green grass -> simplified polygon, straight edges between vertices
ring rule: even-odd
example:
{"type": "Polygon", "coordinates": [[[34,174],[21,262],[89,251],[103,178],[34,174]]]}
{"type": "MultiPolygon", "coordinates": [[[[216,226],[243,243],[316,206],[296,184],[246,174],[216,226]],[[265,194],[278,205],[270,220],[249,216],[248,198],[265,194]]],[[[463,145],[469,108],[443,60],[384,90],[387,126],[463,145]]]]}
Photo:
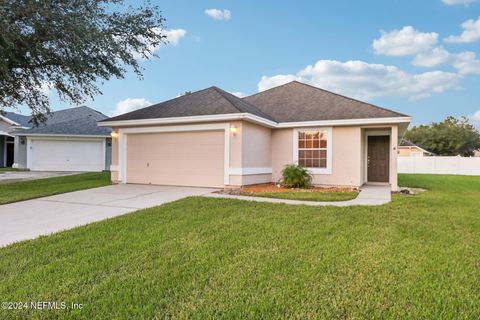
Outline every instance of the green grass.
{"type": "Polygon", "coordinates": [[[314,201],[344,201],[353,199],[357,197],[358,193],[356,192],[320,192],[298,191],[293,192],[260,192],[250,193],[246,192],[241,194],[243,195],[261,197],[273,198],[295,200],[314,201]]]}
{"type": "Polygon", "coordinates": [[[314,207],[193,197],[49,236],[0,249],[0,301],[60,301],[83,304],[83,310],[36,311],[32,310],[0,310],[0,319],[34,318],[121,319],[184,318],[205,319],[218,318],[382,319],[477,319],[480,314],[480,177],[412,175],[400,175],[400,185],[427,188],[426,192],[413,196],[395,195],[391,204],[371,207],[314,207]]]}
{"type": "Polygon", "coordinates": [[[8,167],[1,167],[0,170],[0,174],[4,173],[2,172],[18,171],[19,171],[19,169],[8,167]]]}
{"type": "Polygon", "coordinates": [[[0,204],[4,204],[14,202],[41,197],[79,190],[93,188],[108,185],[110,184],[110,172],[100,172],[98,173],[86,173],[66,176],[14,182],[0,184],[0,204]]]}

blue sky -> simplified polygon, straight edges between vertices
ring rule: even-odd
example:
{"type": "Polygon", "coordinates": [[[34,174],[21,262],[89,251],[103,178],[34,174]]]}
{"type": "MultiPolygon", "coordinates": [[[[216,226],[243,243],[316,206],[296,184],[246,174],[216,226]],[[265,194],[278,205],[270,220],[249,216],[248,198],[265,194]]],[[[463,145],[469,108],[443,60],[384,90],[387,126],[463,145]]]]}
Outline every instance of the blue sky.
{"type": "MultiPolygon", "coordinates": [[[[464,115],[480,121],[480,0],[452,0],[304,1],[176,1],[153,2],[160,6],[167,20],[166,27],[170,35],[171,44],[158,49],[159,58],[140,62],[145,69],[143,80],[138,80],[131,72],[125,79],[109,81],[100,87],[104,94],[84,103],[108,115],[173,98],[185,91],[193,91],[214,85],[231,92],[246,95],[295,79],[364,100],[411,115],[415,124],[441,120],[449,115],[460,116],[464,115]]],[[[51,92],[53,110],[69,107],[59,101],[51,92]]]]}

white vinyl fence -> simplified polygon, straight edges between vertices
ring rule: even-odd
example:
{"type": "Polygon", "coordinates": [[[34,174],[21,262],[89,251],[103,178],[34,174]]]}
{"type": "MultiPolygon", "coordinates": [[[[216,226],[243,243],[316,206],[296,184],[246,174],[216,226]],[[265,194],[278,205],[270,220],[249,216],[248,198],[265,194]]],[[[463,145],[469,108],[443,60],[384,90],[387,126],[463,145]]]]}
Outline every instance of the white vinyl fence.
{"type": "Polygon", "coordinates": [[[480,175],[480,157],[472,157],[434,156],[432,157],[398,157],[398,173],[417,173],[440,174],[471,175],[480,175]]]}

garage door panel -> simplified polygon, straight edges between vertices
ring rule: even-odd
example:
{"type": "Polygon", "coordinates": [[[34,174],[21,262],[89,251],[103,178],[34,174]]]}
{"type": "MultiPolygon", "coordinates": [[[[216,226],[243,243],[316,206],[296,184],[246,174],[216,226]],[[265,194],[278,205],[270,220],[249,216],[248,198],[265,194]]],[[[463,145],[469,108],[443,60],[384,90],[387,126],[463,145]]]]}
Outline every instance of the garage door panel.
{"type": "Polygon", "coordinates": [[[204,132],[186,132],[164,133],[132,134],[127,136],[127,183],[133,183],[196,186],[222,187],[224,183],[224,131],[206,131],[204,132]]]}
{"type": "Polygon", "coordinates": [[[32,139],[30,144],[31,170],[54,171],[102,171],[104,167],[103,140],[50,140],[32,139]]]}

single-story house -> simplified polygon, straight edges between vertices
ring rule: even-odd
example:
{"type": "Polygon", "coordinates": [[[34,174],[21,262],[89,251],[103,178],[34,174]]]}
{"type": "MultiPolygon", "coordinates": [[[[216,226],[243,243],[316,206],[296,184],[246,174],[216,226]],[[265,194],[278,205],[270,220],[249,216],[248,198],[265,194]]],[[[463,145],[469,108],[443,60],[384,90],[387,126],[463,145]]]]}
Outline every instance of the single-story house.
{"type": "Polygon", "coordinates": [[[16,130],[12,133],[14,137],[14,168],[21,168],[36,171],[98,171],[109,170],[111,162],[111,132],[109,128],[98,127],[97,122],[109,117],[99,112],[86,106],[80,106],[56,111],[47,116],[46,122],[36,127],[25,128],[16,130]]]}
{"type": "Polygon", "coordinates": [[[398,153],[400,157],[419,157],[434,156],[435,154],[422,148],[408,140],[404,139],[402,139],[398,147],[398,153]]]}
{"type": "Polygon", "coordinates": [[[112,128],[112,178],[113,182],[128,183],[213,187],[238,186],[261,183],[278,182],[285,164],[298,163],[308,168],[313,176],[313,183],[317,185],[360,186],[367,182],[389,184],[392,190],[397,190],[397,147],[411,120],[409,116],[295,81],[243,98],[239,98],[216,87],[212,87],[141,109],[100,121],[99,126],[112,128]]]}

